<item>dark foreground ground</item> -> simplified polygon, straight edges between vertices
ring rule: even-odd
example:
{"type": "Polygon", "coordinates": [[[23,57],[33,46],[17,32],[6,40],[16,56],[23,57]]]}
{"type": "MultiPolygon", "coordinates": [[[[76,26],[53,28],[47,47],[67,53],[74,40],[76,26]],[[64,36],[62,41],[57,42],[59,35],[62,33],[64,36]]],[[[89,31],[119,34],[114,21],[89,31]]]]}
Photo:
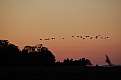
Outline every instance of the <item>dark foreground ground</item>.
{"type": "Polygon", "coordinates": [[[42,66],[44,67],[0,67],[0,80],[121,80],[121,67],[88,67],[72,66],[56,66],[46,67],[42,66]]]}

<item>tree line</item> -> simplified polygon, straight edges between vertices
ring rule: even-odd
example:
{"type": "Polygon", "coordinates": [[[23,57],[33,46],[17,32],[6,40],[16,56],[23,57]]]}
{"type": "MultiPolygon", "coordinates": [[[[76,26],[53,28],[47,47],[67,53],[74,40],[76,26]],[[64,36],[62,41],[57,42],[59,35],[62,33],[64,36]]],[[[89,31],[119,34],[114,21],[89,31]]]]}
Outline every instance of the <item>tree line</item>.
{"type": "Polygon", "coordinates": [[[47,47],[43,47],[42,44],[41,44],[34,46],[25,46],[23,50],[20,50],[19,47],[14,44],[12,44],[7,40],[0,40],[0,66],[86,66],[91,65],[91,64],[90,60],[85,58],[81,58],[78,60],[68,59],[70,58],[64,59],[61,63],[60,61],[56,61],[56,59],[54,55],[52,53],[47,47]]]}

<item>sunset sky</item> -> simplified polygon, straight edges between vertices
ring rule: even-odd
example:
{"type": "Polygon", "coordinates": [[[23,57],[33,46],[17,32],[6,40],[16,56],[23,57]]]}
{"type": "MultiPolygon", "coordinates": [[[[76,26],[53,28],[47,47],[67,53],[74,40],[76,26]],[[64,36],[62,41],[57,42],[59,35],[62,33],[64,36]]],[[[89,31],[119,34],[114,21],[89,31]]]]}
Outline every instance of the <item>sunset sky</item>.
{"type": "Polygon", "coordinates": [[[90,59],[93,64],[98,64],[102,65],[106,64],[105,61],[105,54],[107,54],[113,64],[121,64],[121,0],[0,0],[0,39],[6,39],[10,41],[10,43],[16,44],[21,49],[23,49],[25,45],[30,45],[43,44],[43,46],[45,46],[49,48],[56,57],[56,60],[62,61],[64,59],[68,57],[69,58],[78,59],[84,57],[90,59]],[[87,39],[83,40],[75,37],[73,38],[70,36],[75,35],[85,36],[88,35],[94,37],[97,35],[102,35],[100,36],[104,37],[108,36],[110,38],[106,39],[91,39],[93,40],[87,39]],[[41,41],[38,39],[43,38],[50,38],[55,36],[56,40],[45,41],[43,40],[41,41]],[[64,36],[65,40],[61,40],[64,36]]]}

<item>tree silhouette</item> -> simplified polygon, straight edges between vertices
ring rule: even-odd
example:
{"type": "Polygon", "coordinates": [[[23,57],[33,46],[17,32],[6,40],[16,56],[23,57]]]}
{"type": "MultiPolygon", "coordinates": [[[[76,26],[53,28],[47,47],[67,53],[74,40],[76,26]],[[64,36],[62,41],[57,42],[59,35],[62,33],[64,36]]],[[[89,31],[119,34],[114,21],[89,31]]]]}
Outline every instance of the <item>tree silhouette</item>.
{"type": "Polygon", "coordinates": [[[83,58],[78,60],[81,66],[91,65],[91,63],[89,59],[83,58]]]}
{"type": "Polygon", "coordinates": [[[63,64],[63,65],[68,66],[74,66],[72,65],[77,66],[84,66],[91,65],[91,63],[89,59],[84,58],[78,59],[80,60],[75,60],[67,58],[68,59],[64,59],[63,64]]]}
{"type": "Polygon", "coordinates": [[[9,43],[9,41],[7,40],[0,40],[0,64],[3,65],[16,65],[16,60],[17,62],[18,55],[20,51],[18,47],[13,44],[9,43]]]}
{"type": "Polygon", "coordinates": [[[18,46],[15,45],[8,42],[10,41],[6,40],[0,40],[0,65],[3,66],[1,65],[6,66],[16,66],[14,65],[19,66],[17,65],[22,66],[36,66],[40,65],[44,66],[51,65],[55,66],[53,65],[66,66],[84,66],[91,65],[91,64],[90,60],[85,58],[81,58],[78,60],[69,59],[69,58],[63,60],[63,62],[57,61],[59,62],[54,62],[56,61],[55,57],[50,50],[49,51],[47,47],[43,47],[43,45],[41,44],[39,44],[35,46],[25,46],[23,50],[21,52],[18,47],[18,46]]]}
{"type": "Polygon", "coordinates": [[[21,61],[20,60],[20,64],[22,60],[22,64],[26,65],[24,64],[29,65],[54,65],[55,61],[55,56],[51,53],[52,52],[48,50],[48,48],[42,46],[44,45],[40,44],[38,45],[36,45],[36,48],[35,46],[33,50],[33,46],[25,46],[23,50],[22,49],[22,54],[20,54],[24,57],[20,57],[21,61]]]}
{"type": "Polygon", "coordinates": [[[40,59],[40,62],[45,65],[51,65],[55,63],[55,56],[51,53],[52,52],[47,49],[49,48],[43,47],[42,46],[41,51],[39,55],[40,59]]]}

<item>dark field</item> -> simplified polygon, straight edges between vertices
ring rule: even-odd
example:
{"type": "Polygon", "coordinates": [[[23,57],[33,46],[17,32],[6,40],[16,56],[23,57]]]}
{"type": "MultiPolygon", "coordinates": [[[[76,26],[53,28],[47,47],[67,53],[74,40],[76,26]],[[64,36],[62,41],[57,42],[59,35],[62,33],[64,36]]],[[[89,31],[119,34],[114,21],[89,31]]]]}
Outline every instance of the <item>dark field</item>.
{"type": "Polygon", "coordinates": [[[5,79],[10,80],[121,80],[121,67],[88,67],[72,66],[55,66],[51,67],[53,66],[46,67],[48,66],[44,67],[45,66],[41,67],[0,67],[0,80],[7,80],[5,79]]]}

